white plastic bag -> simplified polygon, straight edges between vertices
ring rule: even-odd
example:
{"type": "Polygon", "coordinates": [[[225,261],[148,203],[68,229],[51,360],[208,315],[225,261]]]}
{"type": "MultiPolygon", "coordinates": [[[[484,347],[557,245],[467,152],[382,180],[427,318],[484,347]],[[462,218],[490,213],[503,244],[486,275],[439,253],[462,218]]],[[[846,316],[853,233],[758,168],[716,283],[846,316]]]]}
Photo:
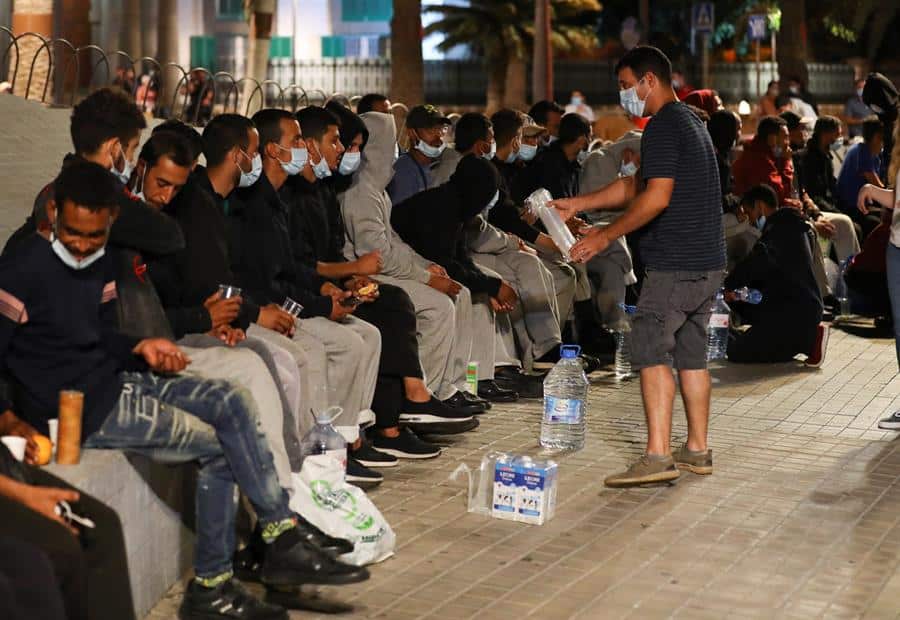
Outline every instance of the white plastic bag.
{"type": "Polygon", "coordinates": [[[393,555],[396,542],[396,536],[380,512],[362,490],[347,483],[344,478],[344,472],[337,461],[326,455],[312,455],[305,457],[300,474],[293,474],[294,490],[289,507],[327,534],[351,541],[354,545],[354,551],[339,557],[342,561],[357,566],[380,562],[393,555]]]}

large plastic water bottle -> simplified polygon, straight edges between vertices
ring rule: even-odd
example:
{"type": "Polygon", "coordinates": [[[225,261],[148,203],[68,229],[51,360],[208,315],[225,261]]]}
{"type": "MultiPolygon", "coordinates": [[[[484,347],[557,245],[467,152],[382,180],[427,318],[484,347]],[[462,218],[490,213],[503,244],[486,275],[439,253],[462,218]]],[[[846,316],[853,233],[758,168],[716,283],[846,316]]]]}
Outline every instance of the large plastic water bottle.
{"type": "Polygon", "coordinates": [[[631,364],[631,333],[633,316],[636,310],[635,306],[621,304],[620,308],[623,312],[623,316],[614,330],[616,343],[615,362],[615,376],[617,380],[630,379],[633,375],[631,364]]]}
{"type": "Polygon", "coordinates": [[[761,303],[763,296],[759,290],[755,289],[751,289],[745,286],[733,291],[736,300],[755,305],[761,303]]]}
{"type": "Polygon", "coordinates": [[[724,299],[724,290],[720,289],[716,296],[708,326],[707,361],[726,359],[730,319],[730,309],[724,299]]]}
{"type": "Polygon", "coordinates": [[[565,259],[569,259],[569,251],[575,243],[574,236],[565,223],[556,209],[547,206],[553,199],[552,195],[545,189],[541,188],[532,192],[525,201],[526,207],[541,220],[548,234],[553,240],[565,259]]]}
{"type": "Polygon", "coordinates": [[[347,441],[341,434],[336,431],[332,423],[343,410],[339,407],[329,407],[317,415],[311,411],[315,419],[315,424],[302,439],[300,446],[302,459],[310,455],[326,454],[341,464],[342,469],[346,469],[347,453],[347,441]]]}
{"type": "Polygon", "coordinates": [[[585,424],[585,409],[589,384],[581,362],[578,358],[580,351],[579,346],[562,346],[561,351],[561,359],[548,374],[544,382],[544,412],[541,425],[540,444],[546,448],[570,450],[579,450],[584,446],[585,424]]]}
{"type": "Polygon", "coordinates": [[[834,294],[839,306],[839,316],[845,318],[851,316],[851,304],[849,296],[849,289],[846,283],[846,275],[853,257],[849,257],[840,263],[840,271],[835,286],[834,294]]]}

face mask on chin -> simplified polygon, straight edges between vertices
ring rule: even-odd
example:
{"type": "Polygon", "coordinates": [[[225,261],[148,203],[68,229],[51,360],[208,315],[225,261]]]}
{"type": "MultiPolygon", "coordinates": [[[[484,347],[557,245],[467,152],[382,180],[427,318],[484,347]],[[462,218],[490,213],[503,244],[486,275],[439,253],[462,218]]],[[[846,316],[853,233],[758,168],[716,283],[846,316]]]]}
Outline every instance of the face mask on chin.
{"type": "Polygon", "coordinates": [[[110,170],[123,184],[127,184],[135,167],[135,164],[125,158],[124,148],[120,146],[119,156],[113,159],[113,164],[110,170]],[[120,156],[123,161],[123,170],[119,171],[116,164],[120,156]]]}
{"type": "Polygon", "coordinates": [[[436,159],[441,156],[447,145],[442,141],[441,146],[433,146],[418,138],[415,148],[425,156],[431,159],[436,159]]]}
{"type": "Polygon", "coordinates": [[[78,258],[71,253],[59,239],[56,233],[55,224],[51,234],[51,247],[53,251],[57,256],[65,265],[74,270],[83,270],[93,264],[105,255],[105,245],[91,254],[81,259],[78,258]]]}

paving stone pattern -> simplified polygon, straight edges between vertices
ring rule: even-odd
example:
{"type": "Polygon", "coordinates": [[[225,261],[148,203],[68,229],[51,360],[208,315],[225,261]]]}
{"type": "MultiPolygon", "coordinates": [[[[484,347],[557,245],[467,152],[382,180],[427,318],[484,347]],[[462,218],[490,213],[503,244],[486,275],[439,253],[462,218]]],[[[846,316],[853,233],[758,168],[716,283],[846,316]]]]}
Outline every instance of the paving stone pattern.
{"type": "MultiPolygon", "coordinates": [[[[483,417],[480,429],[451,440],[440,459],[387,470],[384,485],[369,494],[398,533],[397,556],[372,568],[372,580],[356,586],[324,589],[323,595],[354,603],[357,611],[344,617],[398,620],[620,618],[896,618],[900,609],[900,577],[895,575],[900,559],[900,445],[893,434],[877,430],[877,419],[900,406],[900,387],[892,341],[867,339],[834,330],[825,367],[815,371],[794,363],[768,366],[727,366],[715,367],[711,435],[716,473],[708,478],[686,473],[673,485],[627,490],[605,490],[601,479],[641,454],[645,433],[637,382],[616,383],[599,372],[593,377],[588,414],[588,437],[584,451],[560,456],[559,504],[555,518],[543,526],[530,526],[467,514],[464,487],[447,479],[461,461],[475,468],[486,451],[501,450],[536,454],[540,404],[534,401],[496,408],[483,417]]],[[[157,607],[148,619],[173,618],[184,586],[179,584],[157,607]]],[[[677,404],[674,446],[686,436],[683,411],[677,404]]],[[[296,612],[295,618],[328,617],[296,612]]]]}

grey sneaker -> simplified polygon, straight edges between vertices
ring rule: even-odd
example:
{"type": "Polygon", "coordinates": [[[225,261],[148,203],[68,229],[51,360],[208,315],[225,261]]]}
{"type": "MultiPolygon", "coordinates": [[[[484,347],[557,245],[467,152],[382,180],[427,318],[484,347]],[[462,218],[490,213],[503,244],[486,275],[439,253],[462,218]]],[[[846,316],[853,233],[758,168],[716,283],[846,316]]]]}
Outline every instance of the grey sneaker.
{"type": "Polygon", "coordinates": [[[608,477],[604,481],[606,486],[613,487],[620,487],[635,486],[652,483],[668,481],[676,479],[681,476],[672,456],[658,457],[651,457],[644,454],[625,471],[608,477]]]}
{"type": "Polygon", "coordinates": [[[885,430],[900,430],[900,409],[890,416],[886,418],[881,419],[878,423],[878,428],[885,430]]]}
{"type": "Polygon", "coordinates": [[[674,459],[678,468],[687,470],[695,474],[702,475],[708,475],[713,473],[712,460],[712,450],[700,451],[690,451],[685,444],[674,454],[674,459]]]}

